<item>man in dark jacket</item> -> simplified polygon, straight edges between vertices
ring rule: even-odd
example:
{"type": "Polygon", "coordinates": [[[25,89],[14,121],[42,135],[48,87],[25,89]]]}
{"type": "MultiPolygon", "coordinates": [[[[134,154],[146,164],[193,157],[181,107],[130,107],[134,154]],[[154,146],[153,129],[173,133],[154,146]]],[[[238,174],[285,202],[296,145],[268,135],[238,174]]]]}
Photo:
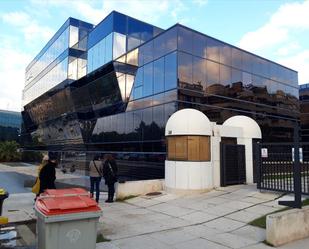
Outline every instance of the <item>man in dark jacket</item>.
{"type": "Polygon", "coordinates": [[[39,176],[40,180],[40,189],[39,194],[42,193],[47,189],[55,189],[56,171],[55,169],[57,165],[57,158],[55,154],[53,153],[49,153],[49,158],[48,163],[44,166],[40,172],[39,176]]]}
{"type": "Polygon", "coordinates": [[[104,160],[103,171],[103,176],[105,180],[105,183],[108,187],[108,199],[105,201],[109,203],[113,202],[114,195],[115,191],[115,186],[114,188],[115,181],[116,183],[118,179],[117,172],[118,174],[118,170],[116,162],[110,154],[106,154],[104,157],[105,161],[104,160]]]}

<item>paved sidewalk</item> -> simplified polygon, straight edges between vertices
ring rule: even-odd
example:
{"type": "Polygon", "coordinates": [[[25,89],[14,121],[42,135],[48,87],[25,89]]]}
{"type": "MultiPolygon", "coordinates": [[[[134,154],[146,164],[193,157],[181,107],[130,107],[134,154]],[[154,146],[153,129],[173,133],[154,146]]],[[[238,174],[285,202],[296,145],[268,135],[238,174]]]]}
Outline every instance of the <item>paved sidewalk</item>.
{"type": "MultiPolygon", "coordinates": [[[[100,228],[105,238],[112,241],[97,244],[97,249],[128,249],[151,248],[166,249],[184,248],[193,249],[198,248],[221,249],[235,248],[252,249],[274,248],[268,246],[263,243],[266,237],[265,230],[260,228],[254,227],[247,224],[250,221],[263,215],[277,210],[283,207],[277,204],[277,199],[281,195],[267,192],[261,193],[257,190],[255,185],[239,185],[218,189],[207,193],[191,196],[178,196],[164,193],[160,196],[152,197],[143,196],[134,198],[121,203],[118,202],[110,204],[101,203],[103,210],[103,216],[100,220],[100,228]]],[[[289,244],[279,248],[290,249],[305,249],[309,248],[309,239],[289,244]]]]}

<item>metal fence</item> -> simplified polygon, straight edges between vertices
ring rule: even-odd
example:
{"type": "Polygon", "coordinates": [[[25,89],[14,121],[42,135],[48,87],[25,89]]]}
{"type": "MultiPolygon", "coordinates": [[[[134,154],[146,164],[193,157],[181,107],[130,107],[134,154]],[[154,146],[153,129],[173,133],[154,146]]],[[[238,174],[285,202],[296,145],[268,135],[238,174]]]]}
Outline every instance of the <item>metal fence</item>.
{"type": "MultiPolygon", "coordinates": [[[[294,143],[282,143],[278,144],[270,143],[264,143],[260,144],[255,144],[255,157],[257,180],[257,187],[260,189],[270,190],[288,193],[294,193],[294,174],[295,170],[294,157],[294,143]]],[[[302,194],[309,195],[309,143],[299,143],[299,161],[301,184],[301,190],[302,194]]]]}

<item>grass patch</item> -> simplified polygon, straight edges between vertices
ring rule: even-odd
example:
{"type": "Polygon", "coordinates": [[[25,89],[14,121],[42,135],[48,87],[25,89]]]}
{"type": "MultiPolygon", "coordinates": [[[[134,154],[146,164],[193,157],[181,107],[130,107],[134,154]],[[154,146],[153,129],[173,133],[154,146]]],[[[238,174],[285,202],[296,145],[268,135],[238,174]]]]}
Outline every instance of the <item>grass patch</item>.
{"type": "Polygon", "coordinates": [[[123,198],[117,198],[116,201],[119,202],[123,202],[130,199],[137,197],[136,195],[131,195],[127,196],[123,198]]]}
{"type": "MultiPolygon", "coordinates": [[[[266,229],[266,216],[270,214],[276,213],[284,211],[291,209],[293,208],[287,207],[284,208],[280,209],[274,212],[272,212],[268,214],[262,216],[248,223],[250,225],[266,229]]],[[[302,202],[302,206],[308,206],[309,204],[309,199],[307,199],[302,202]]]]}
{"type": "Polygon", "coordinates": [[[96,243],[107,242],[111,241],[110,240],[106,238],[101,234],[98,234],[97,236],[96,243]]]}

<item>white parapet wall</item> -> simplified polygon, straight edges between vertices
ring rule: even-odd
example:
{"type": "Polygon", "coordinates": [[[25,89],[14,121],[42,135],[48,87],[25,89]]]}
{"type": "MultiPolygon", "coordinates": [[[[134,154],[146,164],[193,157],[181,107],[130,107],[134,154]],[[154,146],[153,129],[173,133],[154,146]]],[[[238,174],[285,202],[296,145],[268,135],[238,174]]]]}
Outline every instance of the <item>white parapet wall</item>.
{"type": "Polygon", "coordinates": [[[212,166],[211,162],[202,162],[180,161],[173,161],[165,160],[165,185],[168,190],[172,189],[183,190],[203,191],[208,190],[213,188],[213,175],[212,166]]]}
{"type": "Polygon", "coordinates": [[[158,179],[154,180],[147,180],[133,181],[129,181],[122,183],[118,183],[116,189],[116,199],[123,199],[130,196],[135,196],[144,195],[148,193],[162,191],[163,189],[164,184],[164,180],[162,179],[158,179]]]}
{"type": "Polygon", "coordinates": [[[302,209],[294,209],[268,215],[266,221],[266,241],[274,246],[278,246],[297,240],[309,237],[309,206],[302,209]]]}

